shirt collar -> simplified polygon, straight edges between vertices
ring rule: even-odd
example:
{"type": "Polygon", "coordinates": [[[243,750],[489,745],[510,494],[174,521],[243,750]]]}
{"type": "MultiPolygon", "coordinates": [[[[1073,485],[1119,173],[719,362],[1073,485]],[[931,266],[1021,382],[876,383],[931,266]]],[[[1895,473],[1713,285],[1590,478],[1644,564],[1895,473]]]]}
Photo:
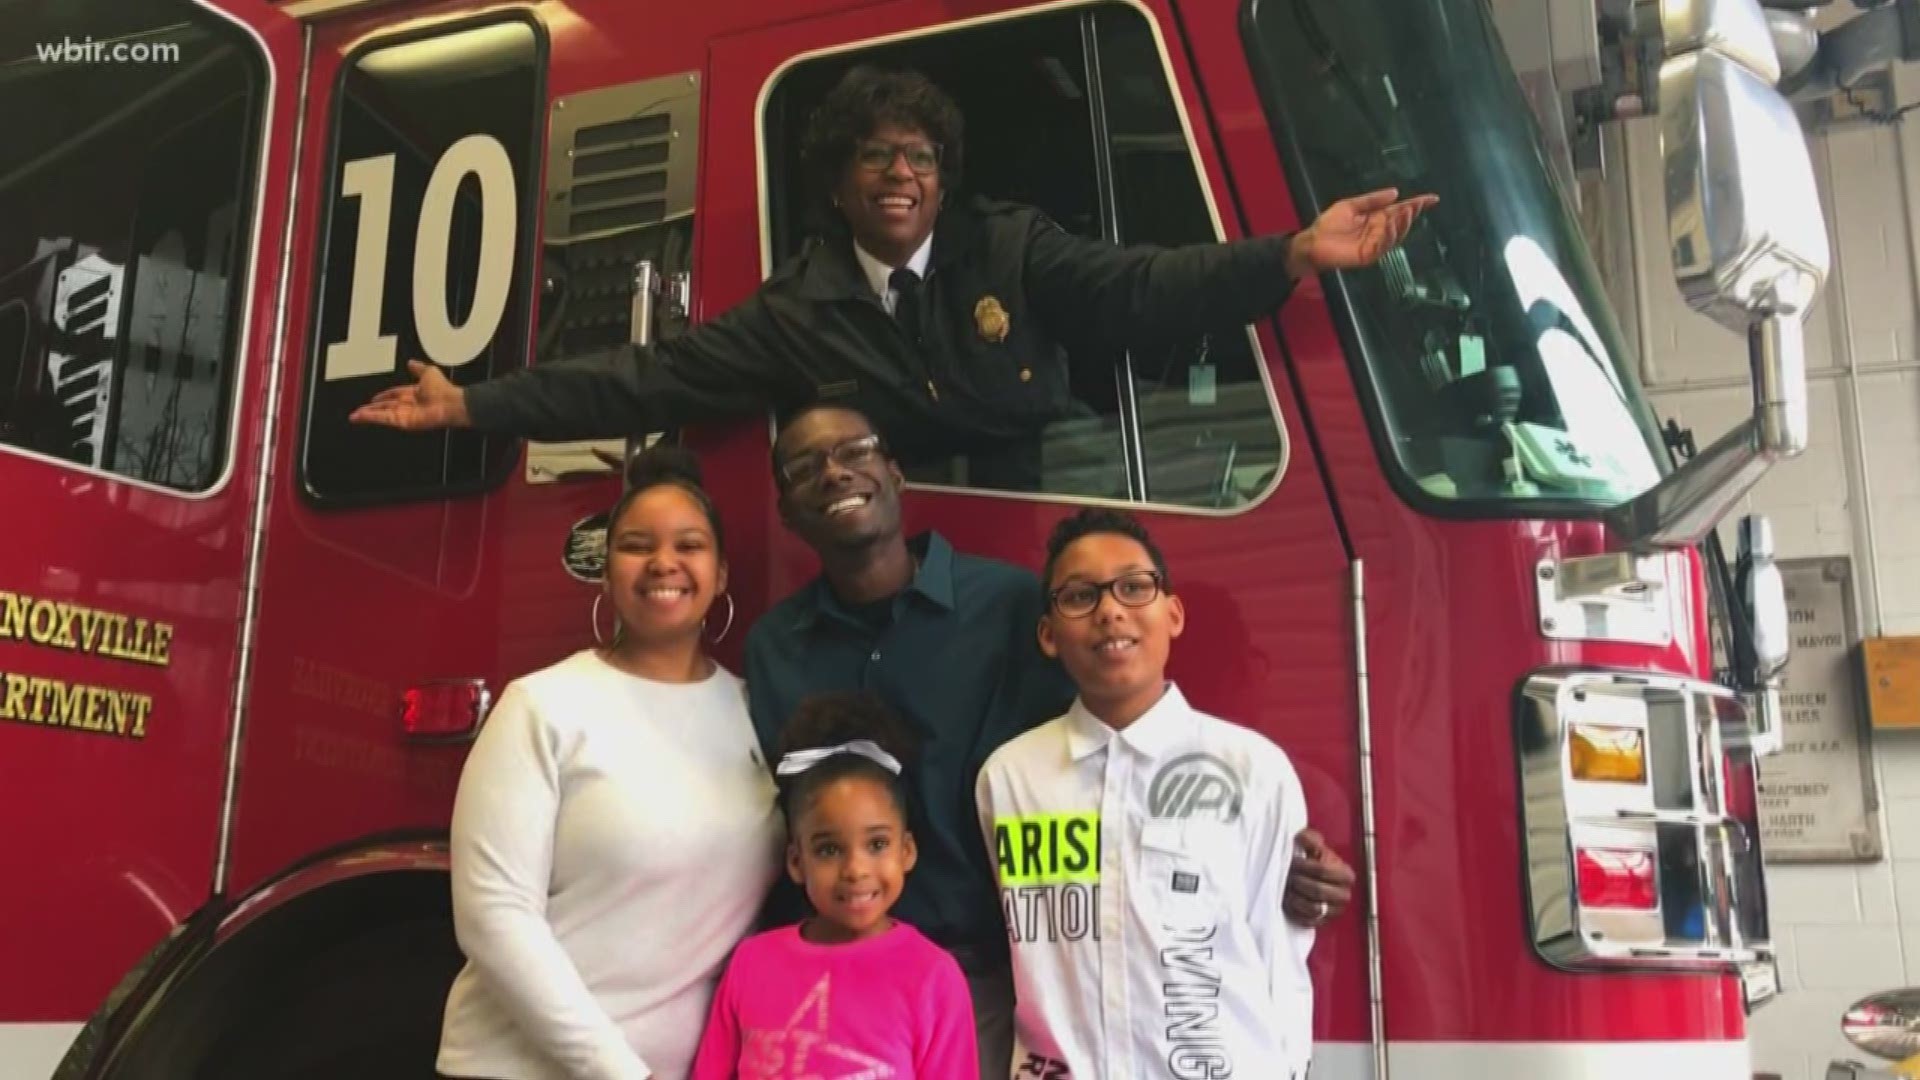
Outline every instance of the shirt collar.
{"type": "MultiPolygon", "coordinates": [[[[864,250],[856,241],[853,245],[855,257],[875,295],[884,300],[890,289],[890,280],[893,269],[864,250]]],[[[924,280],[931,257],[933,238],[931,231],[910,258],[905,267],[924,280]]]]}
{"type": "MultiPolygon", "coordinates": [[[[955,605],[954,570],[954,552],[949,542],[937,532],[930,531],[908,539],[908,550],[918,559],[919,565],[912,580],[903,593],[920,595],[943,611],[952,611],[955,605]]],[[[831,613],[842,618],[850,619],[822,573],[803,590],[795,615],[794,628],[799,631],[813,629],[823,613],[831,613]]]]}
{"type": "MultiPolygon", "coordinates": [[[[884,306],[884,292],[889,274],[881,273],[877,281],[870,278],[860,259],[861,253],[845,223],[836,220],[806,242],[799,257],[793,263],[784,265],[776,274],[793,273],[798,296],[806,300],[820,302],[854,301],[877,297],[884,306]]],[[[932,234],[930,250],[918,251],[911,265],[924,277],[929,273],[965,263],[984,242],[983,203],[971,200],[950,204],[941,210],[932,234]]]]}
{"type": "Polygon", "coordinates": [[[1089,711],[1081,698],[1076,697],[1065,718],[1069,756],[1073,761],[1079,761],[1107,747],[1116,739],[1153,760],[1173,746],[1186,730],[1192,710],[1176,684],[1168,682],[1160,699],[1145,713],[1124,729],[1117,732],[1089,711]]]}

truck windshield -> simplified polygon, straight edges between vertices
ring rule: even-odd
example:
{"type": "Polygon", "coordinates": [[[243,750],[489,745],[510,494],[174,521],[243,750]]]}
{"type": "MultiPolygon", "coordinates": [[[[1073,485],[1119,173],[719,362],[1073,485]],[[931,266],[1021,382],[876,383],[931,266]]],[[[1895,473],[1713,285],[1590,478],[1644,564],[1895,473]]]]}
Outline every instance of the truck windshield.
{"type": "Polygon", "coordinates": [[[1247,10],[1247,44],[1306,215],[1339,199],[1383,186],[1440,196],[1403,246],[1367,271],[1341,274],[1329,294],[1389,468],[1399,470],[1407,488],[1450,502],[1488,504],[1492,513],[1553,513],[1545,504],[1612,505],[1640,493],[1660,479],[1658,435],[1576,221],[1548,166],[1534,122],[1482,0],[1253,0],[1247,10]]]}

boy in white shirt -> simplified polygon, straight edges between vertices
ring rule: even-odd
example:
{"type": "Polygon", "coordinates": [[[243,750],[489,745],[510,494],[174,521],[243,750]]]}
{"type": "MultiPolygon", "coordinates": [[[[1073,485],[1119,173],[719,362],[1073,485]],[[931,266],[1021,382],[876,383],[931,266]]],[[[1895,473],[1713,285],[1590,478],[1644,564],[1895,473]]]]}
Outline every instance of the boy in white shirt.
{"type": "Polygon", "coordinates": [[[1017,998],[1013,1080],[1211,1080],[1228,1077],[1305,1077],[1311,1051],[1311,987],[1306,965],[1314,931],[1289,925],[1281,906],[1295,838],[1308,823],[1301,786],[1286,754],[1259,733],[1196,711],[1164,676],[1171,641],[1183,631],[1185,614],[1160,552],[1134,517],[1091,508],[1066,519],[1053,531],[1042,581],[1048,600],[1038,628],[1040,647],[1061,662],[1080,692],[1068,713],[1009,742],[989,758],[975,784],[1010,937],[1017,998]]]}

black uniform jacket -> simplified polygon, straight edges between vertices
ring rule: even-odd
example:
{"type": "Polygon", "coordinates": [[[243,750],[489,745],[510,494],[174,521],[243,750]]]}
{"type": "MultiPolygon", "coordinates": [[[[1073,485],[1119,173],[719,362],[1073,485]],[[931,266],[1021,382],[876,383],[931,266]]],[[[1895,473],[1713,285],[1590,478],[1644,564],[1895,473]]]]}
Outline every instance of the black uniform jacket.
{"type": "Polygon", "coordinates": [[[1065,348],[1140,348],[1185,341],[1221,326],[1250,323],[1281,305],[1291,289],[1286,267],[1289,236],[1169,248],[1123,247],[1073,236],[1030,206],[977,200],[945,209],[937,222],[922,296],[923,344],[917,348],[883,307],[854,258],[849,239],[813,240],[742,303],[706,323],[653,345],[554,360],[468,388],[466,408],[478,429],[548,441],[626,436],[688,424],[792,408],[818,400],[843,402],[864,411],[903,459],[1033,438],[1046,422],[1074,413],[1065,348]]]}

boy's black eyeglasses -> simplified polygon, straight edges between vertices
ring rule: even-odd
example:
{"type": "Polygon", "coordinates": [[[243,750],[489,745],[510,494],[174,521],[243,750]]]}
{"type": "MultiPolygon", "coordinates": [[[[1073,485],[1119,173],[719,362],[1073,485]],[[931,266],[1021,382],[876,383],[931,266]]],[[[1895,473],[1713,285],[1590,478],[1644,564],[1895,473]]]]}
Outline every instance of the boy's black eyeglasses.
{"type": "Polygon", "coordinates": [[[1049,602],[1055,612],[1065,618],[1084,618],[1092,615],[1099,605],[1102,594],[1110,592],[1120,604],[1131,607],[1144,607],[1159,597],[1162,591],[1161,575],[1156,571],[1134,571],[1104,582],[1075,581],[1054,589],[1049,595],[1049,602]]]}
{"type": "Polygon", "coordinates": [[[779,465],[779,472],[788,488],[803,486],[818,479],[824,471],[828,459],[845,469],[859,469],[865,467],[884,453],[884,444],[877,433],[839,443],[825,451],[809,451],[796,454],[779,465]]]}

